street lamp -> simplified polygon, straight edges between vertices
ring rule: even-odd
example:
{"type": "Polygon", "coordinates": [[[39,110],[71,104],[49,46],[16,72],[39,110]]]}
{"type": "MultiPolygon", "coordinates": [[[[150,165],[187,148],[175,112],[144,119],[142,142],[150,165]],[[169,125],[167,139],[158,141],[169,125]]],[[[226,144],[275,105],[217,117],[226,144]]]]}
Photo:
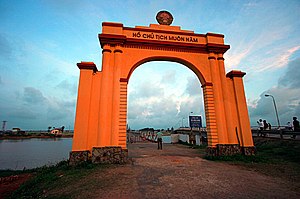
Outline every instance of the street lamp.
{"type": "MultiPolygon", "coordinates": [[[[279,120],[277,108],[274,96],[273,96],[269,94],[265,94],[265,97],[272,97],[275,110],[277,120],[278,126],[279,131],[280,129],[280,121],[279,120]]],[[[280,130],[280,134],[281,140],[283,138],[282,135],[281,131],[280,130]]]]}

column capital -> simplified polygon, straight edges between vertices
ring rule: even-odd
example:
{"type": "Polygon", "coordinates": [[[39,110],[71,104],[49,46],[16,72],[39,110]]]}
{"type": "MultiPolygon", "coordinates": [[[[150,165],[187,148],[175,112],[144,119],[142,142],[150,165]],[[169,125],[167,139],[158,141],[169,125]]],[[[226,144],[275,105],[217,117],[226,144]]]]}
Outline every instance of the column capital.
{"type": "Polygon", "coordinates": [[[231,71],[226,74],[226,77],[228,77],[232,79],[235,77],[241,77],[242,78],[245,74],[246,76],[246,73],[241,71],[235,70],[233,70],[231,71]]]}
{"type": "Polygon", "coordinates": [[[77,65],[80,70],[84,69],[89,70],[93,70],[93,72],[97,72],[98,70],[95,64],[93,63],[95,62],[85,62],[81,61],[83,62],[77,63],[77,65]]]}
{"type": "Polygon", "coordinates": [[[122,48],[118,45],[116,45],[114,52],[115,53],[123,53],[122,48]]]}
{"type": "Polygon", "coordinates": [[[122,45],[124,44],[126,40],[126,36],[122,35],[110,34],[101,33],[103,34],[98,34],[98,36],[102,49],[106,44],[115,45],[122,45]]]}
{"type": "Polygon", "coordinates": [[[106,44],[102,46],[102,50],[103,48],[102,53],[107,52],[111,53],[112,52],[111,47],[109,44],[106,44]]]}

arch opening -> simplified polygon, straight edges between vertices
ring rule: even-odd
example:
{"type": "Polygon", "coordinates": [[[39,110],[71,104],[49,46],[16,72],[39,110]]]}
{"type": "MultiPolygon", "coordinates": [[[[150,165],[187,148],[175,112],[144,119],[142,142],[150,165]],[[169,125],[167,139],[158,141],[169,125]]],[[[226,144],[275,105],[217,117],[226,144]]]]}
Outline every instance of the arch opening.
{"type": "Polygon", "coordinates": [[[128,87],[128,113],[127,122],[130,128],[137,129],[148,127],[153,127],[157,129],[178,128],[183,126],[188,127],[188,115],[201,115],[202,119],[205,120],[204,118],[203,93],[198,77],[187,67],[181,64],[167,61],[151,61],[138,66],[134,71],[129,80],[128,87]]]}
{"type": "Polygon", "coordinates": [[[130,80],[130,76],[131,76],[135,69],[144,64],[150,62],[161,61],[172,63],[174,62],[175,63],[181,64],[189,69],[194,72],[194,73],[198,78],[202,86],[206,82],[204,77],[200,71],[191,63],[187,60],[178,57],[164,56],[149,56],[134,63],[130,70],[128,74],[127,79],[130,80]]]}

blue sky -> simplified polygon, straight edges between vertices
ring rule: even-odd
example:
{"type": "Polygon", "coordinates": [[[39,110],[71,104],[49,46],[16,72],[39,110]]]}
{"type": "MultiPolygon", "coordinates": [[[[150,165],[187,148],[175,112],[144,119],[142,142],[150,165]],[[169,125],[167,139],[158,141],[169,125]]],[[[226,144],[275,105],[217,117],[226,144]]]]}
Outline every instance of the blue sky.
{"type": "MultiPolygon", "coordinates": [[[[159,10],[167,10],[171,12],[174,18],[173,24],[187,30],[192,30],[196,33],[205,33],[210,32],[225,34],[225,43],[231,46],[230,50],[224,55],[227,72],[233,69],[241,70],[247,73],[244,79],[245,88],[251,124],[255,126],[257,119],[262,118],[276,125],[276,119],[271,98],[264,97],[265,93],[272,94],[276,100],[281,123],[285,124],[294,116],[300,117],[300,36],[300,0],[278,1],[274,0],[260,1],[217,0],[147,1],[112,1],[46,0],[40,1],[18,0],[0,0],[0,117],[0,121],[6,120],[8,129],[15,127],[19,127],[23,129],[45,129],[49,126],[65,126],[73,129],[74,122],[79,70],[75,64],[81,61],[93,61],[101,69],[101,50],[97,36],[101,31],[101,22],[119,22],[128,27],[141,26],[148,26],[152,23],[156,24],[155,16],[159,10]]],[[[193,72],[183,65],[167,62],[152,62],[139,66],[134,72],[129,82],[128,124],[135,129],[146,127],[162,128],[175,127],[187,124],[187,118],[190,112],[203,115],[203,100],[201,86],[193,72]]]]}

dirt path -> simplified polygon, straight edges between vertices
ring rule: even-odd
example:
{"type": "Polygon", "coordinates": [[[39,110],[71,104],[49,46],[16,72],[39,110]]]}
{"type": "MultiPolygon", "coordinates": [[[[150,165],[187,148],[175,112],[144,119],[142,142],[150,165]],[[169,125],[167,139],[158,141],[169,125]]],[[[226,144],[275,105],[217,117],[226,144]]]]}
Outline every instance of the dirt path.
{"type": "Polygon", "coordinates": [[[207,199],[216,198],[300,198],[300,193],[289,189],[289,185],[284,181],[267,176],[232,165],[224,163],[209,161],[201,158],[197,151],[186,146],[180,145],[169,145],[165,144],[163,150],[156,150],[156,143],[135,143],[129,145],[130,157],[132,157],[132,164],[113,166],[97,172],[80,182],[74,183],[72,190],[65,189],[65,190],[60,189],[59,193],[73,191],[75,198],[173,198],[203,198],[207,199]],[[84,182],[91,182],[95,182],[87,186],[83,186],[84,182]]]}

